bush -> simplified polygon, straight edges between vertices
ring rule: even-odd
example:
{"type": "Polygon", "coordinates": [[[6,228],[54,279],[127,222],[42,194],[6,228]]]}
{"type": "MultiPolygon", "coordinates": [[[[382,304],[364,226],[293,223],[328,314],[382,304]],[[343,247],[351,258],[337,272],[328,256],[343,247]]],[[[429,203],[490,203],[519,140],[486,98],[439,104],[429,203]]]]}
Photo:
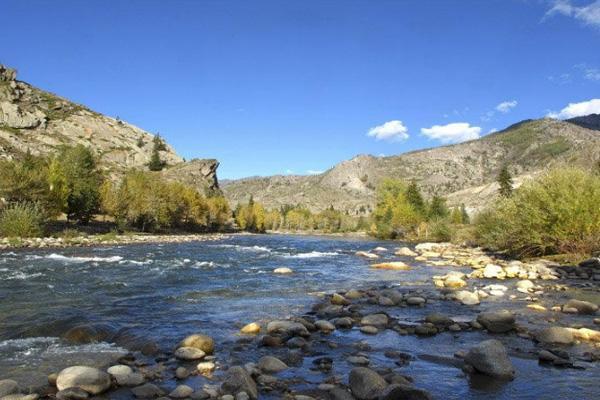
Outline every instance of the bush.
{"type": "Polygon", "coordinates": [[[527,183],[514,192],[512,197],[501,199],[489,209],[478,215],[475,222],[477,239],[481,245],[496,250],[505,250],[512,255],[521,257],[560,253],[589,254],[600,249],[600,176],[577,168],[564,168],[550,171],[536,180],[527,183]]]}
{"type": "Polygon", "coordinates": [[[35,203],[17,203],[4,208],[0,213],[0,235],[6,237],[20,237],[24,238],[41,236],[43,232],[44,217],[40,207],[35,203]]]}
{"type": "Polygon", "coordinates": [[[441,242],[446,242],[451,241],[453,235],[453,231],[450,225],[446,220],[441,219],[437,220],[431,222],[429,228],[432,241],[441,242]]]}

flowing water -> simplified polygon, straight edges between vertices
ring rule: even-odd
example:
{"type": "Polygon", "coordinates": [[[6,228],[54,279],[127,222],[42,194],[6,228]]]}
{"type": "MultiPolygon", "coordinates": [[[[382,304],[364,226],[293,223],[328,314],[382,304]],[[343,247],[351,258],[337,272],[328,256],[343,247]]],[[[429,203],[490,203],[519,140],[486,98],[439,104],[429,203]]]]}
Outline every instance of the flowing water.
{"type": "MultiPolygon", "coordinates": [[[[323,292],[381,284],[408,286],[430,285],[432,274],[446,273],[438,268],[424,266],[406,258],[415,267],[409,271],[389,271],[368,269],[368,261],[356,256],[355,252],[381,246],[392,249],[399,244],[363,239],[275,235],[241,235],[218,241],[4,252],[0,254],[0,379],[10,377],[32,385],[41,385],[40,377],[61,367],[80,362],[106,364],[128,349],[152,340],[163,349],[170,349],[187,334],[201,331],[217,339],[217,354],[236,340],[238,330],[244,323],[302,314],[323,292]],[[106,334],[106,340],[98,343],[77,345],[60,338],[71,328],[80,325],[94,326],[106,334]],[[272,270],[284,266],[293,269],[292,275],[275,275],[272,270]]],[[[477,382],[469,382],[462,372],[451,365],[422,356],[403,371],[415,377],[416,384],[444,398],[541,398],[560,397],[597,398],[600,394],[597,384],[599,369],[591,363],[586,370],[558,370],[538,366],[536,360],[513,357],[518,373],[515,381],[492,388],[478,386],[477,382]]],[[[371,338],[354,331],[335,334],[345,341],[369,340],[375,349],[399,348],[417,355],[428,353],[451,357],[453,353],[487,337],[483,333],[442,334],[432,338],[401,337],[391,330],[371,338]]],[[[436,307],[454,317],[469,319],[474,315],[472,309],[443,301],[436,307]]],[[[401,309],[398,318],[417,321],[429,310],[401,309]]],[[[387,361],[374,354],[372,358],[384,366],[387,361]]],[[[516,346],[533,346],[524,341],[516,346]]]]}

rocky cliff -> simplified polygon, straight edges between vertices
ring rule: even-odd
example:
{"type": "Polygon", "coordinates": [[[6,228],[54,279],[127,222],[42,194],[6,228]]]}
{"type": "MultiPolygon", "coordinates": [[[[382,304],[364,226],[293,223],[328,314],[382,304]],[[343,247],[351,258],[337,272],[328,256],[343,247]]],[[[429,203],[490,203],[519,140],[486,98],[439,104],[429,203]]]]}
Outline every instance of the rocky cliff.
{"type": "MultiPolygon", "coordinates": [[[[0,158],[17,158],[28,151],[34,154],[52,154],[59,146],[82,144],[90,148],[98,155],[101,167],[114,179],[130,168],[146,169],[152,153],[154,135],[123,121],[103,115],[51,93],[39,89],[17,79],[16,70],[0,65],[0,158]]],[[[218,190],[218,181],[216,176],[217,160],[197,160],[187,163],[166,143],[164,149],[160,151],[160,157],[168,166],[163,173],[171,179],[176,179],[193,184],[203,191],[210,190],[218,190]]]]}
{"type": "Polygon", "coordinates": [[[264,178],[251,178],[227,182],[223,187],[224,192],[233,204],[246,201],[250,194],[268,207],[278,207],[285,204],[303,204],[315,211],[321,210],[331,205],[357,215],[367,213],[373,208],[375,200],[375,188],[385,178],[396,178],[408,181],[415,180],[421,187],[426,195],[440,194],[448,197],[451,205],[464,203],[472,209],[481,208],[495,196],[494,182],[502,166],[507,165],[518,183],[548,167],[562,163],[586,165],[593,165],[592,160],[600,160],[600,133],[571,122],[548,119],[522,121],[501,131],[470,142],[412,152],[390,157],[378,157],[362,155],[336,165],[322,174],[313,176],[279,176],[264,178]]]}

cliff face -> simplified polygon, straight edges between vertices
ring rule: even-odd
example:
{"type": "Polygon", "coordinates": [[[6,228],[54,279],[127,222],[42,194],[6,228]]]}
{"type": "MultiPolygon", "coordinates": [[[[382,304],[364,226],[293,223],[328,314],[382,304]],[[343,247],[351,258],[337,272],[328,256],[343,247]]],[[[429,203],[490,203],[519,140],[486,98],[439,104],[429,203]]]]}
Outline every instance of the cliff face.
{"type": "MultiPolygon", "coordinates": [[[[0,65],[0,158],[17,158],[28,151],[36,155],[52,154],[60,146],[82,144],[90,148],[98,155],[101,166],[111,178],[116,178],[130,168],[146,169],[152,153],[154,135],[128,123],[100,114],[80,105],[17,80],[16,70],[0,65]]],[[[185,163],[172,147],[165,143],[165,149],[160,151],[160,157],[169,167],[163,172],[170,177],[195,184],[201,190],[218,190],[216,171],[218,164],[217,160],[195,160],[191,163],[185,163]],[[175,168],[177,173],[169,172],[175,168]]]]}
{"type": "Polygon", "coordinates": [[[486,205],[496,194],[491,187],[503,165],[507,165],[518,182],[553,165],[564,163],[591,166],[593,160],[600,160],[600,133],[569,122],[547,119],[523,121],[500,132],[470,142],[424,150],[388,157],[378,157],[362,155],[341,163],[320,175],[254,178],[228,182],[223,187],[224,192],[233,204],[246,201],[249,195],[270,207],[278,207],[283,204],[303,204],[315,211],[321,210],[332,204],[337,208],[358,215],[366,213],[374,207],[376,186],[385,178],[393,178],[417,181],[426,195],[440,194],[448,197],[451,205],[465,204],[472,209],[478,209],[486,205]]]}

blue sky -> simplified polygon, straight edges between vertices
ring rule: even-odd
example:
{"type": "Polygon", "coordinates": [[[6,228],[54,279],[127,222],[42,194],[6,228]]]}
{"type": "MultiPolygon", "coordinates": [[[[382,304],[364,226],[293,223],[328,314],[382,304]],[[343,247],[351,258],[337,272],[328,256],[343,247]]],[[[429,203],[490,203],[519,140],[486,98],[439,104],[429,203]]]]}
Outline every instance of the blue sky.
{"type": "Polygon", "coordinates": [[[148,1],[41,1],[3,0],[0,62],[18,69],[20,79],[164,136],[185,157],[217,158],[221,161],[220,178],[321,171],[357,154],[389,155],[474,138],[523,119],[551,115],[563,118],[600,109],[600,0],[568,1],[519,0],[455,1],[331,1],[148,1]]]}

